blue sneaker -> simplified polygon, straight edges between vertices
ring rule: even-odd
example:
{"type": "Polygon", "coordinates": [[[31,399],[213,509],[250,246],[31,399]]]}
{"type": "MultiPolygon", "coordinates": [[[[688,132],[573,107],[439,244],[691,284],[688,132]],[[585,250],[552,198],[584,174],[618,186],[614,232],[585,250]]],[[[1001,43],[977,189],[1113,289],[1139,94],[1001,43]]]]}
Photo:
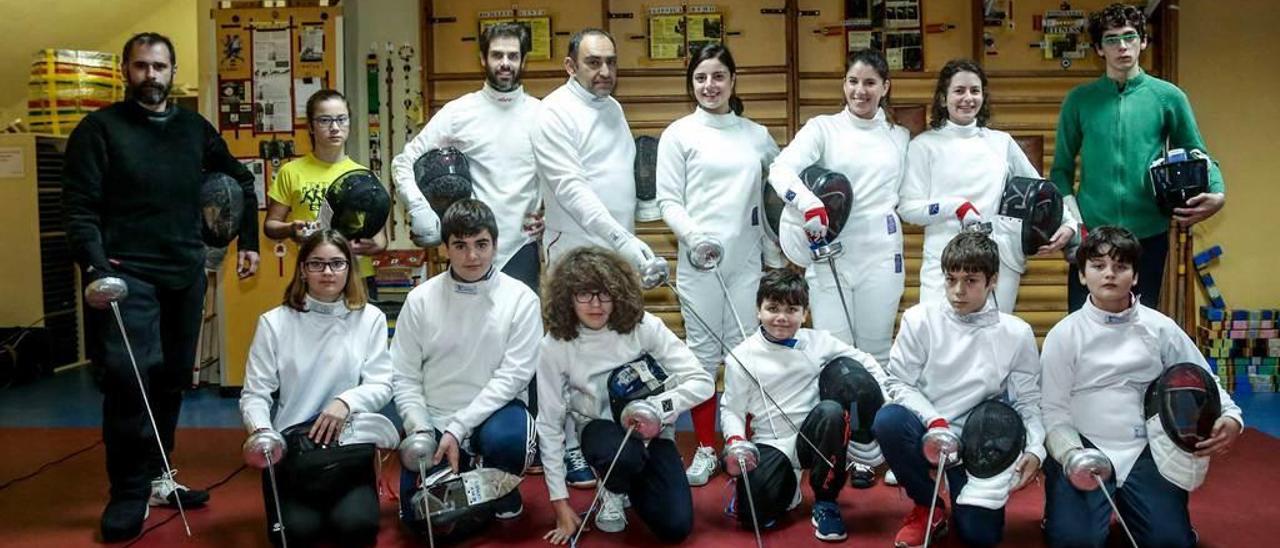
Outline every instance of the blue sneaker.
{"type": "Polygon", "coordinates": [[[837,504],[831,501],[816,501],[813,506],[811,523],[815,528],[815,537],[822,541],[833,542],[842,541],[846,539],[848,535],[837,504]]]}
{"type": "Polygon", "coordinates": [[[582,451],[580,448],[573,448],[566,451],[565,455],[566,475],[566,483],[570,486],[575,488],[586,489],[594,488],[597,484],[597,479],[595,474],[588,464],[582,451]]]}

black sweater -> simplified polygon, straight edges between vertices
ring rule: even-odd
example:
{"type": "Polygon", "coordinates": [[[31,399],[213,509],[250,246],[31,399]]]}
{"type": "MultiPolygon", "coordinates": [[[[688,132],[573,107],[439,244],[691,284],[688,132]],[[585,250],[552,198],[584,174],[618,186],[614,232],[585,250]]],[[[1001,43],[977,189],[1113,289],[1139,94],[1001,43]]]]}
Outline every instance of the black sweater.
{"type": "Polygon", "coordinates": [[[205,172],[220,171],[239,181],[245,196],[245,212],[238,239],[239,251],[258,251],[257,202],[253,176],[229,151],[219,132],[200,115],[174,106],[161,113],[150,111],[128,99],[88,114],[69,136],[62,180],[69,239],[74,257],[82,267],[103,271],[120,270],[171,290],[189,286],[201,273],[206,249],[201,237],[200,192],[205,172]]]}

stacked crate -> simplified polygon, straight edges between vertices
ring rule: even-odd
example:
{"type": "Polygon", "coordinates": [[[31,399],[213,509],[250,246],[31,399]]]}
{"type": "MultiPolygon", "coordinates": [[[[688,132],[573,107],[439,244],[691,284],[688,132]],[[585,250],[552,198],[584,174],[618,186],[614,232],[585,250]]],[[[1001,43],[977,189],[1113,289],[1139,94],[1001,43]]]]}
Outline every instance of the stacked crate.
{"type": "Polygon", "coordinates": [[[68,135],[86,114],[124,98],[124,83],[119,72],[119,57],[114,54],[99,52],[56,49],[44,49],[33,54],[28,87],[28,124],[32,132],[59,135],[68,135]]]}

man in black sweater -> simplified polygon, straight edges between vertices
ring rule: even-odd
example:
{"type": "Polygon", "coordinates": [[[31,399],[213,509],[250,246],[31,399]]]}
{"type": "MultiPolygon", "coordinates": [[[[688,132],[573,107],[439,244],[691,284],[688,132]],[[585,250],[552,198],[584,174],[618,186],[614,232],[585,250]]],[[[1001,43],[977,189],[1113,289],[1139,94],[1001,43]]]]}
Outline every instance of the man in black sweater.
{"type": "Polygon", "coordinates": [[[199,115],[167,104],[176,65],[172,43],[163,35],[142,32],[125,43],[121,68],[128,81],[126,99],[88,115],[69,136],[62,182],[69,239],[85,283],[104,276],[121,277],[129,286],[129,295],[119,305],[155,417],[158,433],[151,427],[121,335],[109,311],[85,307],[86,347],[99,375],[103,395],[103,434],[111,495],[101,520],[103,540],[111,543],[139,536],[150,506],[175,505],[179,497],[185,508],[203,505],[208,499],[207,492],[185,487],[163,473],[155,437],[157,433],[167,452],[172,452],[183,389],[190,384],[201,323],[206,280],[203,267],[206,248],[201,236],[200,189],[206,172],[224,172],[238,181],[244,192],[245,210],[238,243],[238,273],[242,278],[255,274],[259,260],[256,197],[252,175],[231,155],[217,130],[199,115]]]}

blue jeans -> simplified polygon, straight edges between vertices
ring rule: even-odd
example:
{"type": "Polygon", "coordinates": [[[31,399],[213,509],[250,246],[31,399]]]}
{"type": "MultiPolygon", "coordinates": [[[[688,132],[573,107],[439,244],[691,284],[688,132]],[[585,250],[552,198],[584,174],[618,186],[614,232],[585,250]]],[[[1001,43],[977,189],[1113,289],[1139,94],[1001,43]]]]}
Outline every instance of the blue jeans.
{"type": "MultiPolygon", "coordinates": [[[[881,408],[875,418],[872,429],[885,458],[898,481],[915,504],[926,507],[930,505],[935,482],[930,476],[930,471],[936,469],[923,455],[922,438],[926,432],[925,424],[912,412],[899,404],[890,404],[881,408]]],[[[963,544],[969,546],[993,546],[1002,542],[1005,517],[1004,508],[995,510],[969,505],[958,505],[954,502],[968,479],[964,468],[957,466],[946,470],[946,479],[951,499],[953,529],[963,544]]]]}
{"type": "MultiPolygon", "coordinates": [[[[1121,488],[1116,488],[1115,477],[1105,481],[1105,487],[1113,496],[1123,518],[1141,547],[1193,547],[1196,542],[1190,523],[1187,492],[1166,480],[1159,472],[1148,448],[1142,453],[1121,488]]],[[[1045,529],[1048,545],[1055,547],[1101,547],[1106,545],[1113,510],[1100,490],[1080,491],[1071,485],[1063,472],[1061,465],[1049,457],[1044,464],[1046,483],[1045,529]]],[[[1094,445],[1086,439],[1083,443],[1090,448],[1094,445]]]]}
{"type": "MultiPolygon", "coordinates": [[[[533,420],[522,401],[514,400],[491,414],[469,437],[471,448],[475,455],[464,450],[460,451],[459,466],[460,472],[474,468],[477,454],[486,466],[522,476],[532,453],[532,447],[537,442],[533,438],[533,420]]],[[[419,475],[417,471],[402,469],[400,484],[401,519],[407,523],[413,522],[412,498],[419,490],[419,475]]],[[[443,461],[426,471],[429,475],[449,464],[443,461]]],[[[439,431],[434,431],[437,441],[444,434],[439,431]]]]}

